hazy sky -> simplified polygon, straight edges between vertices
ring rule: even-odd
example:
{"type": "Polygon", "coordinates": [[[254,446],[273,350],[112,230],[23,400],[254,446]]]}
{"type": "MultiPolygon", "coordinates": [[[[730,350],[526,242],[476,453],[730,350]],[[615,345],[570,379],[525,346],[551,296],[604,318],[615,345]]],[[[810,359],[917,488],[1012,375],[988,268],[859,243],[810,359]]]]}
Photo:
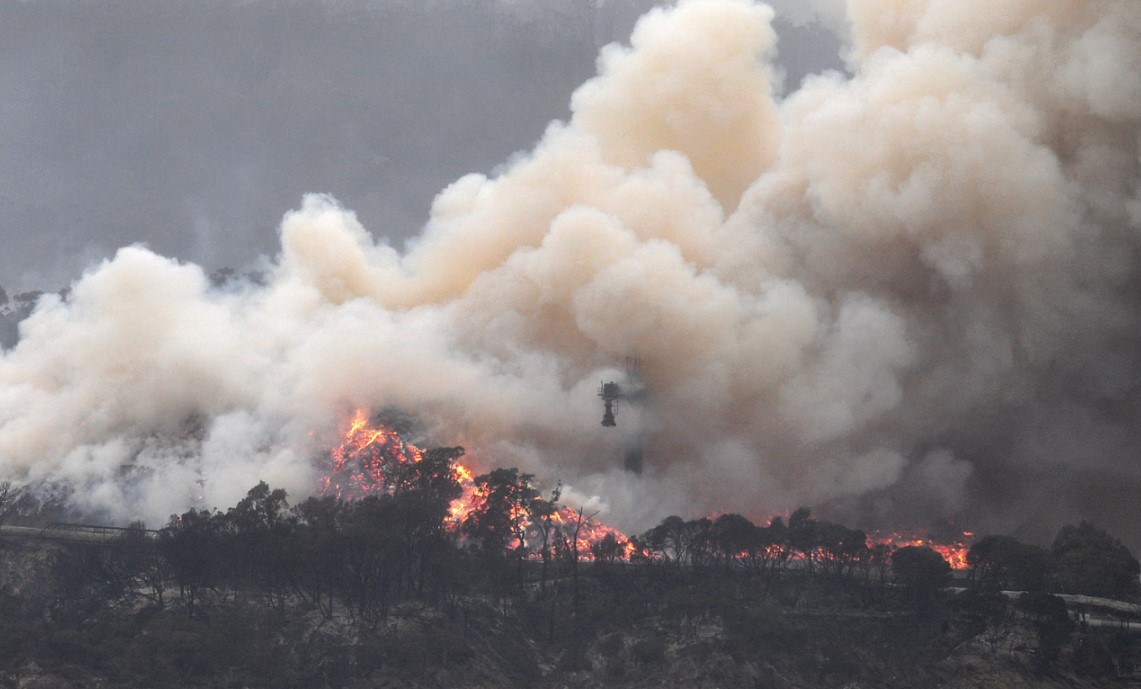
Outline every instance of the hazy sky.
{"type": "MultiPolygon", "coordinates": [[[[567,117],[570,92],[593,73],[599,46],[627,38],[634,22],[653,0],[613,0],[597,6],[593,0],[485,1],[236,2],[152,0],[79,3],[66,0],[0,3],[0,284],[10,294],[29,289],[57,290],[78,277],[84,268],[126,245],[142,241],[159,253],[193,261],[210,270],[223,266],[239,268],[277,249],[276,227],[306,192],[328,192],[357,213],[366,228],[396,245],[420,230],[434,194],[468,171],[488,172],[535,142],[550,121],[567,117]]],[[[776,26],[782,37],[780,62],[792,84],[806,72],[840,66],[838,40],[799,3],[787,2],[776,26]]]]}

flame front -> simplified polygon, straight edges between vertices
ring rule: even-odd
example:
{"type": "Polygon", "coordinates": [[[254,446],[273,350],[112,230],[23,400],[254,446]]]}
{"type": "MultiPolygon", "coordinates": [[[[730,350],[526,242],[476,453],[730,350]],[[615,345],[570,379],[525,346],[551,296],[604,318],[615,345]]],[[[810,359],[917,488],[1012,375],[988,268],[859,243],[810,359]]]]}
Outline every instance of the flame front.
{"type": "Polygon", "coordinates": [[[571,547],[576,548],[579,558],[593,561],[596,556],[596,549],[606,543],[609,537],[613,545],[613,557],[619,560],[628,560],[637,549],[627,536],[618,530],[596,521],[569,507],[563,506],[552,515],[551,520],[563,541],[571,547]]]}
{"type": "Polygon", "coordinates": [[[321,479],[321,493],[346,500],[356,499],[371,494],[391,493],[394,487],[395,473],[393,469],[402,464],[417,463],[423,460],[423,452],[413,445],[404,442],[395,431],[382,427],[370,427],[366,411],[357,409],[340,444],[330,452],[330,464],[328,473],[321,479]]]}
{"type": "MultiPolygon", "coordinates": [[[[329,452],[328,472],[321,480],[321,493],[346,500],[357,499],[372,494],[389,494],[397,490],[399,469],[424,460],[424,451],[401,438],[397,432],[382,425],[370,425],[366,410],[357,410],[350,421],[340,444],[329,452]]],[[[535,519],[522,508],[514,508],[510,517],[526,538],[522,544],[517,536],[508,547],[528,549],[530,557],[539,558],[559,548],[575,551],[580,559],[592,560],[599,556],[617,560],[629,560],[637,548],[626,535],[568,506],[560,506],[543,518],[535,519]]],[[[968,568],[967,555],[973,540],[973,533],[965,531],[946,540],[933,539],[925,530],[913,529],[905,531],[870,533],[867,539],[868,545],[885,545],[894,550],[908,546],[926,546],[938,552],[954,570],[962,570],[968,568]]],[[[462,492],[449,505],[447,528],[457,535],[462,524],[481,504],[485,498],[470,468],[457,462],[451,466],[453,480],[462,492]]]]}
{"type": "Polygon", "coordinates": [[[874,532],[868,535],[868,543],[886,545],[894,549],[912,546],[928,547],[941,555],[954,570],[966,570],[968,566],[967,555],[973,542],[974,534],[969,531],[964,531],[946,541],[936,540],[929,536],[926,531],[919,529],[912,529],[907,531],[881,532],[874,532]]]}
{"type": "MultiPolygon", "coordinates": [[[[328,472],[320,479],[320,493],[345,500],[352,500],[375,494],[391,494],[397,487],[397,470],[402,466],[423,461],[424,451],[401,438],[397,432],[382,425],[370,424],[367,411],[358,408],[348,424],[340,443],[328,453],[328,472]]],[[[610,538],[620,559],[627,559],[634,549],[630,540],[618,530],[600,523],[567,506],[562,506],[550,515],[547,543],[550,548],[556,543],[575,548],[581,559],[594,559],[594,546],[610,538]]],[[[457,462],[452,465],[452,479],[460,488],[462,494],[451,502],[448,512],[448,529],[455,533],[471,513],[478,509],[484,497],[470,468],[457,462]]],[[[511,547],[531,546],[532,557],[542,557],[541,549],[537,544],[543,526],[533,522],[525,511],[519,510],[510,516],[522,523],[531,543],[514,543],[511,547]]]]}

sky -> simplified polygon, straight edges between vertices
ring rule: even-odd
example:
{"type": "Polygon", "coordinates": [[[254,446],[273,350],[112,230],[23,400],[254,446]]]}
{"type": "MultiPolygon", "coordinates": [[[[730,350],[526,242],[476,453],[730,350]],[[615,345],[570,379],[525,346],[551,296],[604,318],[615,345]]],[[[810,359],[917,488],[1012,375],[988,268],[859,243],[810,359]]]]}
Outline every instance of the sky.
{"type": "Polygon", "coordinates": [[[464,446],[476,471],[511,465],[563,486],[564,501],[596,509],[620,529],[641,530],[673,512],[688,517],[733,511],[758,519],[803,505],[863,528],[941,524],[1047,540],[1062,524],[1090,518],[1141,546],[1135,499],[1141,487],[1141,5],[1134,0],[911,0],[857,0],[767,4],[754,0],[683,0],[670,4],[458,0],[422,3],[9,3],[0,7],[4,140],[0,149],[0,283],[10,292],[68,286],[0,335],[0,477],[67,494],[91,518],[159,523],[179,506],[227,507],[261,479],[301,496],[316,490],[324,452],[356,409],[395,410],[419,423],[416,442],[464,446]],[[617,428],[600,426],[599,382],[621,381],[626,357],[638,356],[646,395],[620,403],[617,428]],[[259,274],[218,284],[209,277],[222,265],[259,274]],[[625,451],[644,447],[644,473],[622,470],[625,451]]]}
{"type": "MultiPolygon", "coordinates": [[[[162,254],[192,261],[211,270],[228,267],[240,270],[277,251],[277,226],[306,193],[330,193],[355,211],[371,232],[397,245],[422,230],[433,196],[464,173],[491,171],[534,144],[552,120],[567,118],[570,93],[592,73],[600,46],[627,39],[634,22],[653,1],[503,0],[274,2],[122,0],[94,3],[41,0],[0,4],[0,132],[0,284],[10,295],[29,290],[58,290],[122,246],[141,242],[162,254]]],[[[838,38],[817,16],[790,2],[780,57],[792,83],[808,72],[841,67],[838,38]]]]}

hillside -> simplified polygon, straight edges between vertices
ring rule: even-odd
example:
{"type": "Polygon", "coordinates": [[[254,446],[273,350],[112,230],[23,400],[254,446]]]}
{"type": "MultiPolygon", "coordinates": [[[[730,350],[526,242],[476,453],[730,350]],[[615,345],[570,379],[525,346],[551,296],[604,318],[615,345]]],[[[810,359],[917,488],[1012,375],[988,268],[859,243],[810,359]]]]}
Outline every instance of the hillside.
{"type": "Polygon", "coordinates": [[[575,557],[566,549],[544,559],[518,550],[496,551],[485,541],[455,545],[455,535],[409,529],[399,499],[370,497],[351,503],[314,498],[287,512],[281,492],[253,489],[250,498],[225,513],[186,512],[158,533],[135,528],[101,536],[66,537],[67,529],[3,528],[0,536],[0,686],[27,689],[303,688],[370,689],[405,687],[568,689],[594,687],[639,688],[751,687],[781,689],[1086,687],[1137,686],[1138,605],[1090,597],[1002,592],[980,565],[949,580],[945,563],[931,575],[906,570],[898,554],[893,568],[867,560],[775,558],[762,564],[735,558],[636,557],[629,560],[575,557]],[[335,518],[319,533],[320,512],[335,518]],[[286,520],[285,514],[303,515],[307,522],[286,520]]]}

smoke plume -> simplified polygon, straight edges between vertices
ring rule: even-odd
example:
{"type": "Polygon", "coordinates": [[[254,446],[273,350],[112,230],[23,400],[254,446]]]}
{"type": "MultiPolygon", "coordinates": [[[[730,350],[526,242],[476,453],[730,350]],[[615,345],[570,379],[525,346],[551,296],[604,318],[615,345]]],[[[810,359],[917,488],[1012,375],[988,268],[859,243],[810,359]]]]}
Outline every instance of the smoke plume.
{"type": "Polygon", "coordinates": [[[640,528],[665,515],[736,511],[756,517],[803,504],[864,525],[953,519],[1042,537],[1074,517],[1095,518],[1137,544],[1135,497],[1141,489],[1139,252],[1141,241],[1141,5],[1134,1],[848,0],[850,75],[818,74],[778,101],[771,66],[777,46],[769,7],[745,0],[684,0],[641,18],[627,46],[608,45],[598,59],[598,75],[573,93],[570,120],[552,123],[535,147],[490,176],[469,174],[439,192],[422,235],[402,250],[376,239],[333,197],[310,195],[280,223],[280,253],[264,263],[264,281],[212,286],[202,269],[131,246],[85,272],[65,298],[45,296],[0,361],[0,474],[18,481],[72,487],[77,506],[117,518],[157,521],[190,504],[226,507],[260,479],[303,496],[317,485],[314,460],[353,408],[399,409],[415,416],[431,443],[466,446],[477,469],[508,464],[567,485],[565,496],[605,508],[616,527],[640,528]],[[600,427],[599,381],[620,379],[627,356],[638,356],[648,393],[644,405],[619,407],[617,429],[600,427]],[[633,437],[645,438],[645,474],[622,472],[623,450],[633,437]]]}

